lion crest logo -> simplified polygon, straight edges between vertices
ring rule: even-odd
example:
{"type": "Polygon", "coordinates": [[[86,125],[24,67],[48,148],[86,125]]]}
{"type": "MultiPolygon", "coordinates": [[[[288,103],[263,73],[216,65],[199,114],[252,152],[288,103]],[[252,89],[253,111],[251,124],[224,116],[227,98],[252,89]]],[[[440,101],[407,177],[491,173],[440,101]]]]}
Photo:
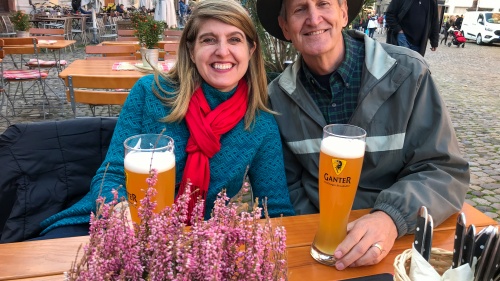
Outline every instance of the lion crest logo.
{"type": "Polygon", "coordinates": [[[332,159],[332,165],[334,170],[337,175],[340,175],[344,169],[346,165],[346,161],[345,160],[337,159],[332,159]]]}

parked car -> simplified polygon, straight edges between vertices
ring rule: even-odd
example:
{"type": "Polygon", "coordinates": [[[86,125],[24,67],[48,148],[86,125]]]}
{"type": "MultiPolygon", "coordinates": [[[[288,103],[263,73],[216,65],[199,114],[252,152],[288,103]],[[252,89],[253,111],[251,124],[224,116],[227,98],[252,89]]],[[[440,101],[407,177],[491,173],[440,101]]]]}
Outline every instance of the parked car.
{"type": "Polygon", "coordinates": [[[463,34],[466,39],[475,40],[478,45],[485,43],[489,44],[494,43],[500,43],[500,12],[490,12],[481,11],[477,12],[469,12],[465,13],[461,29],[463,34]]]}

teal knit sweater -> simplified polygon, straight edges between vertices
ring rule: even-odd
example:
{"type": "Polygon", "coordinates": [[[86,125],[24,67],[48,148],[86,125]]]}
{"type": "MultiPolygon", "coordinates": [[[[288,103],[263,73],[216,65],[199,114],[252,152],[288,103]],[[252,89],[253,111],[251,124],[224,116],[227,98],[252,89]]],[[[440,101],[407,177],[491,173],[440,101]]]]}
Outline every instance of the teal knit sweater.
{"type": "MultiPolygon", "coordinates": [[[[280,137],[274,117],[266,112],[259,112],[256,117],[256,122],[250,130],[245,130],[243,119],[231,130],[221,137],[221,149],[215,156],[210,159],[210,183],[207,197],[205,214],[209,217],[217,195],[222,189],[226,189],[229,197],[233,197],[241,188],[246,167],[249,166],[248,174],[254,196],[261,198],[267,197],[269,214],[273,217],[282,214],[286,216],[295,214],[290,201],[286,182],[280,137]]],[[[166,123],[158,121],[168,115],[170,111],[152,92],[152,86],[154,82],[153,74],[140,79],[133,87],[120,114],[110,145],[106,158],[93,179],[89,193],[78,202],[69,208],[46,219],[40,225],[45,228],[42,234],[56,227],[67,225],[81,224],[89,222],[91,212],[95,210],[96,202],[102,183],[102,194],[108,202],[113,198],[111,190],[125,185],[125,180],[123,164],[124,158],[124,139],[134,135],[148,133],[159,133],[165,128],[164,134],[173,138],[175,144],[176,172],[176,184],[180,183],[186,162],[187,155],[185,149],[190,134],[185,122],[173,123],[166,123]],[[104,177],[105,169],[109,162],[109,166],[104,177]]],[[[235,89],[230,92],[221,92],[204,83],[202,89],[209,104],[212,109],[229,98],[234,94],[235,89]]],[[[119,188],[119,197],[125,197],[126,193],[124,188],[119,188]]],[[[173,90],[163,80],[162,88],[173,90]]]]}

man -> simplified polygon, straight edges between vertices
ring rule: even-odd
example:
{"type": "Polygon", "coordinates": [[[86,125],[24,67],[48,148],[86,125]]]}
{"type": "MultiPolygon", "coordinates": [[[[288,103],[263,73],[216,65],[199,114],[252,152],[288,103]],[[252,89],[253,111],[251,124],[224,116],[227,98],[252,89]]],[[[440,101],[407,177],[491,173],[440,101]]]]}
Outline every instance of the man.
{"type": "Polygon", "coordinates": [[[116,12],[122,14],[125,12],[124,8],[124,4],[120,4],[120,5],[116,7],[116,12]]]}
{"type": "Polygon", "coordinates": [[[349,123],[367,130],[367,144],[361,177],[353,207],[354,209],[371,208],[371,213],[349,224],[347,237],[335,250],[336,268],[341,270],[348,266],[358,266],[378,263],[391,249],[396,238],[415,231],[417,211],[424,204],[430,211],[437,225],[459,210],[463,204],[469,181],[468,163],[461,157],[452,124],[425,62],[420,55],[405,48],[379,43],[357,31],[342,31],[355,18],[362,6],[363,0],[282,0],[257,0],[257,10],[261,23],[270,34],[280,39],[291,41],[301,56],[268,86],[272,108],[279,113],[276,117],[282,138],[289,193],[297,214],[317,213],[319,209],[318,188],[318,172],[319,152],[323,126],[334,123],[349,123]]]}
{"type": "Polygon", "coordinates": [[[458,16],[455,21],[455,25],[453,26],[455,26],[457,30],[461,30],[461,28],[463,20],[463,15],[459,16],[458,16]]]}
{"type": "Polygon", "coordinates": [[[436,0],[392,0],[386,12],[386,21],[389,30],[387,33],[387,43],[409,48],[419,53],[424,56],[428,40],[430,40],[432,51],[436,51],[438,45],[440,28],[438,18],[437,4],[436,0]]]}

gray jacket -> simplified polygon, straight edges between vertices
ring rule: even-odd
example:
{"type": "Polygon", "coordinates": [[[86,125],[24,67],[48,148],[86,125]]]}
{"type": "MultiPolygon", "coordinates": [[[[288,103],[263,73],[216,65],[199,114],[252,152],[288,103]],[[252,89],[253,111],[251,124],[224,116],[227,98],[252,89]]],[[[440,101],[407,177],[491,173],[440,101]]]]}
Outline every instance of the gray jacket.
{"type": "MultiPolygon", "coordinates": [[[[369,208],[386,212],[393,220],[398,230],[399,237],[415,230],[417,209],[424,204],[433,216],[435,224],[439,224],[451,215],[461,209],[469,183],[470,174],[468,164],[461,156],[452,124],[445,105],[439,94],[426,63],[420,55],[405,48],[376,42],[359,32],[349,31],[350,36],[363,39],[365,44],[365,61],[363,66],[361,87],[358,99],[358,105],[349,122],[367,130],[367,144],[361,177],[353,209],[369,208]]],[[[269,85],[269,92],[273,110],[279,113],[276,117],[282,137],[287,178],[291,200],[297,214],[317,213],[319,209],[318,190],[318,173],[319,151],[323,127],[327,125],[321,112],[310,96],[306,92],[297,75],[301,65],[300,58],[269,85]]]]}

